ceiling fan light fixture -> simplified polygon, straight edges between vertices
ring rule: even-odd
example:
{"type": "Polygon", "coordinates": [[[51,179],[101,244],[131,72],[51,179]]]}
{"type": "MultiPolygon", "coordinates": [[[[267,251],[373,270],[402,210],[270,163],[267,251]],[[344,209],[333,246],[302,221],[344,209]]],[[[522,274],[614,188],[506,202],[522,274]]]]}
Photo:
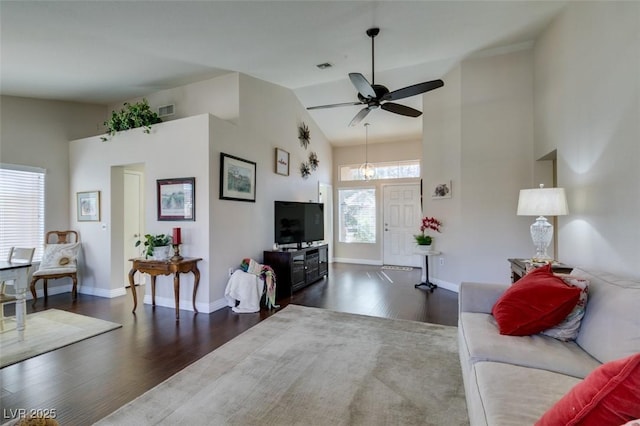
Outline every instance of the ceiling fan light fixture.
{"type": "MultiPolygon", "coordinates": [[[[416,118],[420,116],[422,112],[411,107],[391,102],[418,95],[443,86],[444,84],[442,80],[434,80],[408,86],[392,91],[383,85],[375,83],[375,48],[374,39],[380,32],[380,28],[369,28],[366,32],[367,36],[371,38],[371,83],[360,73],[349,73],[349,78],[353,86],[356,88],[358,101],[308,107],[309,110],[357,105],[362,105],[364,106],[349,123],[350,128],[356,125],[373,109],[380,108],[389,112],[403,116],[416,118]]],[[[319,64],[318,67],[321,68],[326,64],[319,64]]]]}
{"type": "Polygon", "coordinates": [[[375,176],[376,173],[375,168],[371,163],[365,162],[367,163],[362,164],[359,169],[359,173],[365,181],[372,180],[375,176]]]}
{"type": "Polygon", "coordinates": [[[365,161],[359,168],[359,173],[362,178],[366,181],[371,180],[375,177],[376,171],[375,166],[368,162],[368,127],[371,123],[365,123],[365,161]]]}

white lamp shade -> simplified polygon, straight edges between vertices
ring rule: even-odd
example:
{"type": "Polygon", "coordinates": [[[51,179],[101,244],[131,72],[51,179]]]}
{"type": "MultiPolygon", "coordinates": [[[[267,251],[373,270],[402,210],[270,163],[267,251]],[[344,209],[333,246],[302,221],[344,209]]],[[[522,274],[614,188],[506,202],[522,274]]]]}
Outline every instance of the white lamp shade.
{"type": "Polygon", "coordinates": [[[568,206],[564,188],[541,188],[520,190],[517,211],[517,215],[524,216],[559,216],[568,214],[568,206]]]}

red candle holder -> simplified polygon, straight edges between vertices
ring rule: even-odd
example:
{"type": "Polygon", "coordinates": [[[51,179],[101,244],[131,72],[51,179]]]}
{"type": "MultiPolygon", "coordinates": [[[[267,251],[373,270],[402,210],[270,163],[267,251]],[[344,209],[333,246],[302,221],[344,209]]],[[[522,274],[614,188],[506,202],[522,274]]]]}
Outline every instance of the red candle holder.
{"type": "Polygon", "coordinates": [[[183,259],[183,258],[180,254],[180,249],[179,247],[181,243],[181,228],[177,227],[173,229],[172,240],[172,244],[174,252],[174,256],[171,257],[171,261],[179,261],[183,259]]]}
{"type": "Polygon", "coordinates": [[[177,227],[175,228],[173,228],[172,240],[172,244],[179,245],[181,244],[181,228],[177,227]]]}
{"type": "Polygon", "coordinates": [[[174,255],[169,259],[173,262],[179,261],[183,259],[184,258],[180,255],[180,251],[179,244],[172,244],[174,252],[174,255]]]}

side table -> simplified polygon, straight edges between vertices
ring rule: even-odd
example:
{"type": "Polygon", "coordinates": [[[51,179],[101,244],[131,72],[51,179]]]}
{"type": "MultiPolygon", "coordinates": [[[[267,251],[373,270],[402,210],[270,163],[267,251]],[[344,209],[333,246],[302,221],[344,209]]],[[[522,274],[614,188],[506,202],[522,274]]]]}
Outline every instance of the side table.
{"type": "Polygon", "coordinates": [[[421,279],[421,283],[415,285],[414,287],[417,288],[424,286],[432,293],[437,287],[437,285],[429,281],[429,256],[438,255],[442,253],[438,251],[429,250],[427,251],[416,251],[415,254],[423,256],[423,265],[421,279]]]}
{"type": "Polygon", "coordinates": [[[149,274],[151,277],[152,301],[152,305],[155,306],[155,294],[156,276],[174,274],[174,292],[176,315],[176,320],[179,320],[179,301],[180,273],[185,273],[192,272],[194,275],[194,286],[192,300],[194,312],[198,313],[195,302],[197,289],[199,284],[200,273],[197,267],[197,263],[202,258],[188,258],[186,257],[178,261],[167,260],[163,261],[140,258],[129,259],[133,262],[132,267],[129,273],[129,279],[132,291],[134,304],[132,312],[135,313],[137,305],[137,293],[134,282],[134,275],[136,271],[149,274]]]}
{"type": "MultiPolygon", "coordinates": [[[[525,259],[509,258],[508,261],[510,262],[511,272],[511,279],[513,284],[520,279],[526,274],[526,270],[527,262],[532,261],[529,259],[525,259]]],[[[552,262],[552,271],[556,273],[569,273],[572,271],[573,267],[559,262],[552,262]]]]}

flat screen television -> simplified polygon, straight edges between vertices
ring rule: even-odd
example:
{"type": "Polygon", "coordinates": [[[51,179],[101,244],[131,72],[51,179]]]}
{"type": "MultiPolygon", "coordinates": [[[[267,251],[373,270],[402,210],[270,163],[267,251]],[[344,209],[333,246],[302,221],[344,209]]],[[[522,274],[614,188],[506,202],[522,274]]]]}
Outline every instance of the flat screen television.
{"type": "Polygon", "coordinates": [[[274,201],[275,232],[275,241],[278,245],[295,244],[300,249],[303,243],[310,243],[324,239],[324,207],[323,203],[305,202],[274,201]]]}

